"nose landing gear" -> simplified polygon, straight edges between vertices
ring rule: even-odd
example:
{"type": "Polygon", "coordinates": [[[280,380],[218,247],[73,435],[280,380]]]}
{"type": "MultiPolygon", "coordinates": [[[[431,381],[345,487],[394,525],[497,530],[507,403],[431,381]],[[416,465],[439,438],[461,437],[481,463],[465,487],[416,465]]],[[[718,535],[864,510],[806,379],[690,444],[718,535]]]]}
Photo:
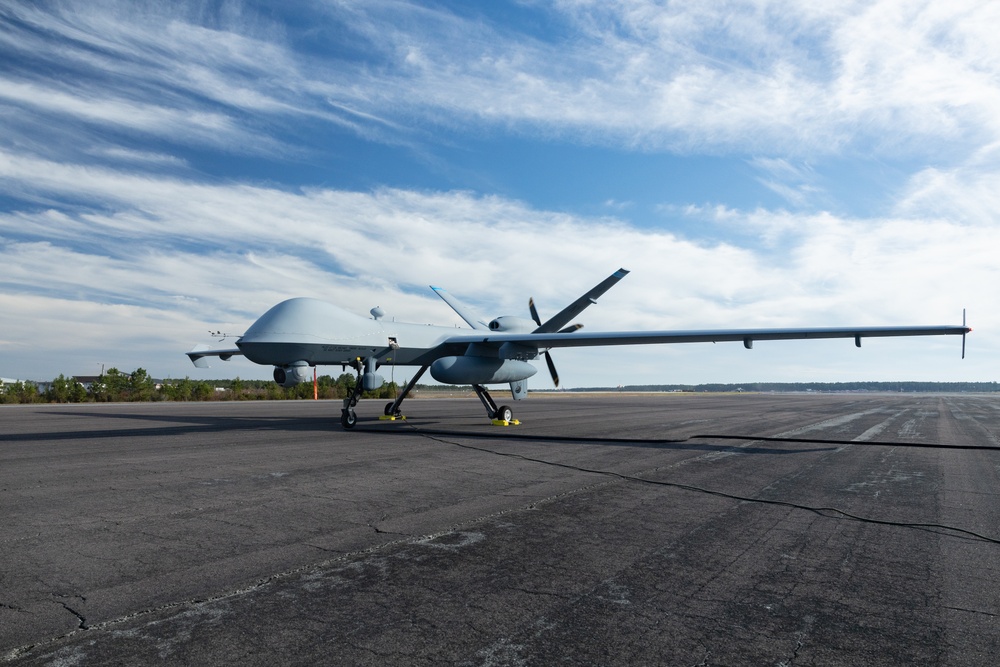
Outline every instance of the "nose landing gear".
{"type": "Polygon", "coordinates": [[[354,365],[357,371],[357,376],[355,386],[350,396],[344,399],[341,420],[342,426],[346,429],[351,429],[357,424],[357,416],[354,409],[358,402],[363,392],[363,385],[362,378],[364,369],[364,365],[359,358],[354,365]]]}

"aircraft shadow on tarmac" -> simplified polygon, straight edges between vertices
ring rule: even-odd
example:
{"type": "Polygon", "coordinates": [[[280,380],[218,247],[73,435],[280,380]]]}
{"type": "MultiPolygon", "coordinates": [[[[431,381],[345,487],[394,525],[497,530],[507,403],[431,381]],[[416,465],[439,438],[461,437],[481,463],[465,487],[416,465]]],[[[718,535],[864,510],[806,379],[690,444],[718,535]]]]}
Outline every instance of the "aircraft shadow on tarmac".
{"type": "Polygon", "coordinates": [[[72,417],[90,417],[104,421],[115,420],[130,420],[140,422],[156,422],[148,426],[122,429],[112,428],[64,431],[56,431],[16,434],[0,434],[0,442],[21,442],[59,440],[74,440],[108,438],[130,438],[153,437],[246,430],[312,431],[325,429],[332,430],[332,425],[340,421],[327,418],[289,418],[194,416],[190,415],[176,416],[157,414],[116,414],[104,412],[60,411],[47,411],[39,414],[72,417]],[[164,425],[165,421],[176,425],[164,425]]]}
{"type": "MultiPolygon", "coordinates": [[[[51,416],[88,417],[103,420],[126,420],[136,422],[152,422],[149,426],[123,429],[111,428],[14,434],[0,434],[0,442],[27,442],[116,438],[147,438],[233,431],[285,431],[290,432],[341,431],[333,426],[337,420],[326,417],[302,417],[286,418],[173,415],[135,413],[127,414],[54,410],[43,413],[51,416]]],[[[745,454],[797,454],[834,450],[834,446],[812,447],[767,446],[738,447],[732,444],[715,444],[688,438],[637,439],[571,436],[554,436],[508,433],[426,429],[408,425],[400,429],[372,428],[356,428],[349,437],[356,438],[367,432],[384,436],[421,437],[442,437],[586,444],[598,446],[626,447],[707,452],[731,452],[745,454]]],[[[757,440],[754,436],[739,437],[748,441],[757,440]]]]}

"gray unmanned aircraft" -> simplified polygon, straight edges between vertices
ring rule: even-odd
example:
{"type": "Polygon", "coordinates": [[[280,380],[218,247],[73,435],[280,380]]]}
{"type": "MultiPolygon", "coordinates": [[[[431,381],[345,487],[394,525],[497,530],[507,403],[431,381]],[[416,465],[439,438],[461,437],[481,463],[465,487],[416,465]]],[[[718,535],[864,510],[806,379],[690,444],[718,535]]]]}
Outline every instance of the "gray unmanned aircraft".
{"type": "Polygon", "coordinates": [[[531,362],[543,355],[555,386],[560,383],[549,352],[550,348],[569,347],[736,341],[751,349],[755,340],[853,338],[859,348],[864,337],[961,335],[963,359],[966,334],[972,329],[963,325],[872,327],[599,332],[578,333],[582,325],[568,323],[629,273],[621,268],[550,319],[542,323],[532,300],[528,302],[532,320],[504,315],[487,322],[470,314],[469,310],[439,287],[431,287],[472,329],[384,321],[382,309],[372,308],[370,319],[351,313],[331,304],[311,298],[294,298],[278,304],[257,319],[235,343],[236,348],[214,349],[199,345],[187,354],[197,367],[208,367],[208,356],[227,360],[239,354],[258,364],[274,366],[274,381],[287,388],[310,380],[309,367],[332,365],[353,368],[359,377],[353,394],[344,400],[341,422],[345,428],[353,428],[357,420],[355,408],[363,392],[379,388],[385,381],[376,371],[383,365],[420,367],[395,400],[384,406],[386,416],[401,417],[400,405],[427,369],[438,383],[472,385],[493,423],[511,423],[514,415],[510,407],[497,405],[484,385],[508,383],[514,401],[527,398],[527,380],[537,372],[531,362]]]}

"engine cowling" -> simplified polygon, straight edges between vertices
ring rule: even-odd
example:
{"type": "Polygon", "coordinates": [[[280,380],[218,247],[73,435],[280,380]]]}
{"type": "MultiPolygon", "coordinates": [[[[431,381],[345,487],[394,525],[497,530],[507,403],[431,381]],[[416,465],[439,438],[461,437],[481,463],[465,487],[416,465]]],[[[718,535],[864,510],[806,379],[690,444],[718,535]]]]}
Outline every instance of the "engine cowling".
{"type": "Polygon", "coordinates": [[[276,366],[274,369],[273,378],[276,383],[284,387],[292,387],[309,381],[312,379],[308,363],[303,361],[286,366],[276,366]]]}
{"type": "Polygon", "coordinates": [[[514,316],[500,316],[490,321],[488,326],[491,331],[498,332],[523,333],[529,333],[535,330],[537,325],[530,320],[514,316]]]}
{"type": "Polygon", "coordinates": [[[491,384],[517,382],[533,376],[538,370],[526,361],[485,357],[451,356],[435,360],[430,367],[430,373],[435,380],[449,384],[491,384]]]}

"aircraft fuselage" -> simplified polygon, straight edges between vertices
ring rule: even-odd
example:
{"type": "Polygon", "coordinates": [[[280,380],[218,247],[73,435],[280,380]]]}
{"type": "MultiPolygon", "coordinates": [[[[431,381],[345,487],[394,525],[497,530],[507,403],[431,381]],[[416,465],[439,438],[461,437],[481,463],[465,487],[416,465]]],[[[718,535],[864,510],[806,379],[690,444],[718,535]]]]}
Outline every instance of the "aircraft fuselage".
{"type": "Polygon", "coordinates": [[[425,365],[435,359],[428,357],[430,351],[447,339],[467,331],[445,326],[411,324],[362,317],[320,300],[308,298],[295,298],[277,304],[258,319],[237,342],[237,346],[249,360],[259,364],[281,366],[303,362],[309,365],[351,365],[359,358],[376,358],[380,364],[425,365]]]}

